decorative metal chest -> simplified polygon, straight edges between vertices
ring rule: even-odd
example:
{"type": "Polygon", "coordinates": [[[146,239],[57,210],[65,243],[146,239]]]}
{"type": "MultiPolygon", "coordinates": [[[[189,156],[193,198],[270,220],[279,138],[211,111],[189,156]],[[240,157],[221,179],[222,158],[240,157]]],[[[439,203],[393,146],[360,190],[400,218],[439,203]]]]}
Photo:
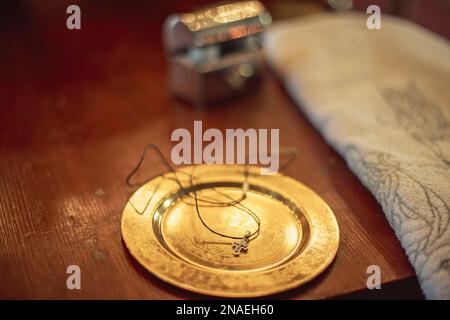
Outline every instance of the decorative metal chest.
{"type": "Polygon", "coordinates": [[[215,102],[230,98],[251,90],[258,84],[262,65],[262,32],[271,22],[271,16],[259,1],[245,1],[240,2],[218,5],[189,13],[171,15],[166,19],[163,29],[163,38],[165,50],[169,63],[169,77],[171,93],[177,97],[199,106],[209,105],[215,102]]]}

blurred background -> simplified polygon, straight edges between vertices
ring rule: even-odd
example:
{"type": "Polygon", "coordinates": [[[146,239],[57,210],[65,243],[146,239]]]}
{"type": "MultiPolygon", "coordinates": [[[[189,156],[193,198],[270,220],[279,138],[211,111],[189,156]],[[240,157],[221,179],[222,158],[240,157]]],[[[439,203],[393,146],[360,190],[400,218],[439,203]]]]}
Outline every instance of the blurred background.
{"type": "MultiPolygon", "coordinates": [[[[36,90],[45,96],[45,92],[59,92],[58,101],[63,104],[69,99],[76,104],[72,96],[82,97],[86,89],[96,88],[94,92],[89,92],[89,104],[93,108],[81,113],[82,117],[100,117],[95,111],[100,107],[92,99],[108,104],[108,108],[101,108],[101,117],[106,119],[111,112],[117,115],[114,119],[128,120],[137,125],[145,119],[129,112],[129,108],[124,109],[119,103],[135,104],[146,103],[146,109],[158,109],[166,99],[159,93],[167,92],[167,72],[161,37],[161,30],[165,18],[172,13],[188,12],[200,7],[217,2],[201,0],[169,1],[150,1],[146,0],[124,1],[90,0],[69,1],[35,0],[7,0],[0,3],[0,91],[0,110],[4,114],[16,109],[9,119],[2,117],[1,124],[5,137],[18,129],[11,127],[15,120],[20,122],[42,116],[43,109],[29,108],[28,101],[36,98],[32,94],[36,90]],[[69,4],[78,4],[82,12],[82,30],[70,31],[65,27],[67,16],[66,9],[69,4]],[[98,96],[104,91],[109,91],[102,97],[98,96]]],[[[354,10],[365,11],[369,4],[376,4],[380,6],[382,14],[392,14],[407,18],[445,37],[450,38],[450,0],[444,0],[295,0],[285,0],[263,1],[275,21],[326,11],[339,10],[354,10]]],[[[29,126],[21,130],[41,131],[37,126],[29,126]]],[[[117,130],[124,125],[123,121],[114,124],[117,130]]],[[[68,123],[66,129],[76,131],[73,124],[68,123]]],[[[36,104],[46,103],[40,97],[36,104]]],[[[98,127],[97,134],[101,134],[102,129],[98,127]]]]}

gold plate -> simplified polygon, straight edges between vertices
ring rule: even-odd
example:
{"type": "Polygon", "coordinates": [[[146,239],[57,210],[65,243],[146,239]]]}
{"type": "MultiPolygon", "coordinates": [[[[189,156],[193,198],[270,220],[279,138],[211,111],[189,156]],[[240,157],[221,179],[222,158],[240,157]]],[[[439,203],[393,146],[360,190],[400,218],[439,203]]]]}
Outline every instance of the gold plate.
{"type": "MultiPolygon", "coordinates": [[[[280,174],[266,176],[260,175],[258,167],[248,166],[249,191],[242,203],[257,214],[261,222],[260,236],[250,242],[248,252],[234,257],[231,246],[233,240],[215,235],[203,226],[192,204],[193,199],[183,194],[170,172],[145,184],[132,195],[124,210],[122,220],[122,234],[126,245],[133,257],[149,271],[162,280],[185,289],[205,294],[226,297],[254,297],[266,295],[294,288],[316,277],[331,263],[337,252],[339,241],[339,229],[333,213],[326,203],[314,192],[296,180],[280,174]],[[146,206],[151,196],[150,204],[146,206]]],[[[237,165],[199,165],[180,168],[177,175],[184,187],[189,185],[188,173],[196,176],[191,191],[196,190],[199,197],[227,201],[219,198],[224,194],[235,199],[241,198],[245,167],[237,165]]],[[[213,230],[230,235],[241,236],[246,230],[256,231],[256,222],[247,214],[234,207],[212,207],[200,206],[203,219],[213,230]]]]}

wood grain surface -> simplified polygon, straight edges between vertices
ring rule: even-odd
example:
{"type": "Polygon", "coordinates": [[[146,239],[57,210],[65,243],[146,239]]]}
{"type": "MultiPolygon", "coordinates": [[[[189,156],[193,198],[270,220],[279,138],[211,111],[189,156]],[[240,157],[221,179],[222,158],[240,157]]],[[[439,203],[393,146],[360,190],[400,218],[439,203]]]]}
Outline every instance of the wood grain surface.
{"type": "MultiPolygon", "coordinates": [[[[128,253],[122,241],[120,227],[122,211],[130,191],[124,180],[147,143],[156,143],[168,157],[171,149],[170,135],[173,130],[181,127],[192,129],[194,120],[202,120],[205,128],[280,128],[281,146],[298,148],[300,154],[285,173],[309,186],[325,199],[334,211],[341,229],[341,244],[335,261],[321,276],[305,286],[277,295],[272,298],[305,299],[339,297],[422,297],[414,273],[394,233],[389,226],[378,203],[350,171],[343,160],[320,136],[286,94],[281,84],[270,71],[266,73],[259,90],[233,102],[208,109],[196,109],[172,100],[167,93],[166,63],[161,46],[160,32],[162,21],[169,13],[192,9],[193,2],[158,4],[148,1],[137,1],[133,5],[78,1],[82,9],[82,30],[69,32],[65,26],[67,1],[18,1],[2,9],[0,41],[0,299],[154,299],[205,298],[164,283],[154,277],[137,264],[128,253]],[[373,264],[380,265],[384,290],[369,293],[366,289],[367,267],[373,264]],[[72,263],[81,267],[81,290],[67,290],[66,285],[66,267],[72,263]]],[[[164,167],[152,159],[147,160],[141,172],[141,179],[160,173],[164,167]]]]}

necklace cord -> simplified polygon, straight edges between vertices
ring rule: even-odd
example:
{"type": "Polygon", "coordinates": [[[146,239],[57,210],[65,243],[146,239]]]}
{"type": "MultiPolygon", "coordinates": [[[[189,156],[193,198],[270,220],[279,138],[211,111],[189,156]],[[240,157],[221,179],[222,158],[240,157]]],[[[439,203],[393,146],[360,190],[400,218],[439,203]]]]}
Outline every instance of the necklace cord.
{"type": "MultiPolygon", "coordinates": [[[[206,203],[205,207],[222,207],[233,206],[245,212],[253,218],[257,225],[257,229],[247,237],[249,240],[253,240],[259,235],[261,222],[258,216],[252,210],[241,203],[246,197],[247,192],[249,188],[248,179],[249,176],[248,165],[244,163],[244,180],[242,190],[242,194],[239,199],[235,199],[219,190],[213,187],[212,189],[230,200],[230,202],[216,201],[198,197],[196,190],[191,191],[186,189],[181,182],[178,176],[178,173],[188,175],[189,177],[189,189],[192,189],[194,182],[194,175],[189,173],[175,170],[166,159],[159,148],[153,144],[149,144],[144,149],[138,162],[135,167],[131,170],[126,179],[127,186],[139,188],[147,182],[158,177],[163,177],[175,182],[179,187],[183,194],[191,198],[194,198],[194,204],[197,215],[203,226],[213,233],[224,238],[235,239],[243,239],[243,236],[231,236],[216,231],[209,227],[201,215],[199,201],[206,203]],[[174,174],[174,178],[165,176],[160,174],[152,178],[140,183],[131,181],[134,176],[139,170],[143,163],[146,155],[149,150],[154,150],[168,171],[174,174]]],[[[163,181],[157,184],[142,211],[140,211],[129,201],[135,211],[139,214],[143,214],[147,209],[154,195],[163,181]]],[[[286,167],[292,161],[296,154],[294,151],[290,156],[286,163],[280,166],[280,169],[286,167]]],[[[184,201],[188,206],[193,204],[184,201]]]]}

